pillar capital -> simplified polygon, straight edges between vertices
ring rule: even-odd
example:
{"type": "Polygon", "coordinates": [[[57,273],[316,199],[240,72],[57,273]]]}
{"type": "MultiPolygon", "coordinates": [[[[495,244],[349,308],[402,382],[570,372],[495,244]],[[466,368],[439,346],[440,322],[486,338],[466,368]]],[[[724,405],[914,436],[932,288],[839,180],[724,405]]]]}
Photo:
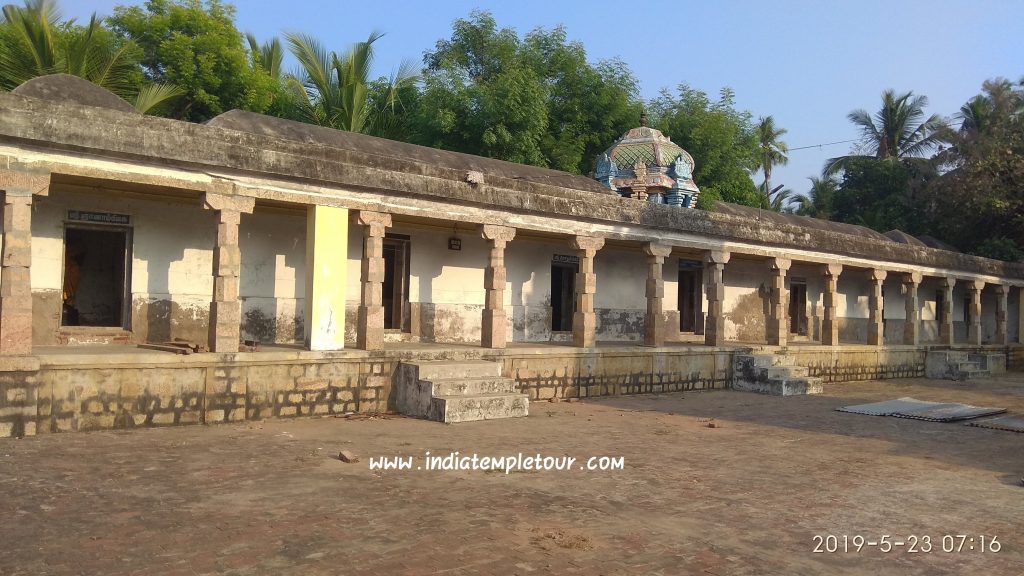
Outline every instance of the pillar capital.
{"type": "Polygon", "coordinates": [[[838,277],[842,272],[843,268],[843,264],[833,263],[822,265],[822,271],[823,275],[833,277],[838,277]]]}
{"type": "Polygon", "coordinates": [[[1010,289],[1009,285],[999,283],[1001,284],[994,284],[994,290],[997,296],[1002,296],[1008,294],[1010,289]]]}
{"type": "Polygon", "coordinates": [[[32,168],[15,164],[15,166],[7,168],[0,168],[0,191],[4,192],[6,197],[26,197],[30,199],[33,195],[47,196],[49,192],[50,180],[50,172],[44,169],[32,168]]]}
{"type": "Polygon", "coordinates": [[[975,291],[973,290],[979,291],[983,290],[986,284],[986,281],[978,279],[974,279],[967,282],[967,287],[969,291],[975,291]]]}
{"type": "Polygon", "coordinates": [[[727,251],[720,251],[712,250],[704,253],[704,262],[707,264],[719,264],[723,265],[728,263],[732,254],[727,251]]]}
{"type": "Polygon", "coordinates": [[[214,193],[205,193],[203,196],[203,203],[205,209],[251,214],[253,212],[255,199],[252,197],[220,194],[214,193]]]}
{"type": "Polygon", "coordinates": [[[773,257],[768,260],[769,269],[777,273],[783,273],[789,270],[793,261],[787,258],[773,257]]]}
{"type": "Polygon", "coordinates": [[[956,277],[944,276],[939,278],[939,283],[942,288],[947,290],[951,290],[955,285],[957,281],[956,277]]]}
{"type": "Polygon", "coordinates": [[[917,272],[909,272],[903,273],[901,279],[903,284],[912,284],[916,285],[921,283],[923,279],[922,273],[917,272]]]}
{"type": "Polygon", "coordinates": [[[481,237],[490,241],[497,241],[508,242],[514,239],[517,228],[490,224],[482,224],[480,227],[481,237]]]}
{"type": "MultiPolygon", "coordinates": [[[[393,226],[391,214],[387,213],[360,210],[353,216],[357,224],[369,227],[375,230],[379,227],[381,229],[393,226]]],[[[384,235],[382,231],[380,235],[384,235]]],[[[376,236],[378,234],[372,234],[376,236]]]]}
{"type": "Polygon", "coordinates": [[[647,256],[664,258],[670,255],[673,247],[670,245],[649,242],[644,244],[643,249],[644,252],[647,256]]]}
{"type": "Polygon", "coordinates": [[[573,249],[589,252],[595,252],[604,247],[605,239],[601,237],[581,236],[575,236],[570,240],[570,244],[573,249]]]}
{"type": "Polygon", "coordinates": [[[869,277],[872,281],[879,282],[883,282],[886,278],[888,274],[887,271],[879,269],[869,269],[869,277]]]}

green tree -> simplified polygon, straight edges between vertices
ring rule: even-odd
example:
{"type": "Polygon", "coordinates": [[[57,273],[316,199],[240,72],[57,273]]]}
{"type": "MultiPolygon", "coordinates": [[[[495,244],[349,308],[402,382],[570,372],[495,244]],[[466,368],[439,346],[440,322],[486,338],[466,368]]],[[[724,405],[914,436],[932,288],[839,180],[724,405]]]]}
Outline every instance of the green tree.
{"type": "Polygon", "coordinates": [[[834,198],[837,190],[837,182],[831,177],[810,177],[811,187],[805,195],[794,195],[789,201],[798,215],[809,216],[828,220],[832,218],[834,198]]]}
{"type": "Polygon", "coordinates": [[[393,117],[404,111],[402,96],[408,94],[408,88],[415,85],[417,77],[410,62],[404,62],[389,81],[378,83],[375,88],[369,76],[374,56],[374,43],[382,37],[382,33],[372,32],[366,41],[356,43],[345,53],[328,52],[318,40],[305,34],[292,33],[286,34],[286,39],[293,54],[300,63],[300,75],[291,77],[290,81],[300,96],[296,101],[298,118],[303,121],[342,130],[374,134],[382,133],[393,127],[393,117]]]}
{"type": "Polygon", "coordinates": [[[1014,84],[1001,78],[984,82],[981,94],[973,98],[961,108],[961,128],[953,139],[953,146],[941,156],[948,169],[930,188],[930,203],[934,208],[933,235],[972,253],[1005,260],[1021,260],[1024,253],[1024,82],[1014,84]]]}
{"type": "Polygon", "coordinates": [[[867,153],[828,159],[823,172],[827,175],[833,175],[844,169],[853,160],[867,157],[881,160],[920,157],[932,151],[948,138],[948,132],[941,117],[935,114],[925,117],[925,108],[928,103],[927,97],[909,92],[898,94],[890,89],[882,93],[882,106],[873,116],[863,109],[851,112],[847,118],[860,129],[862,137],[861,145],[867,153]]]}
{"type": "Polygon", "coordinates": [[[80,26],[73,20],[63,20],[55,3],[51,0],[25,0],[24,6],[4,5],[0,25],[0,88],[10,90],[33,78],[50,74],[63,73],[80,77],[108,90],[131,102],[142,112],[155,112],[183,93],[172,85],[145,83],[139,66],[140,50],[134,43],[117,37],[104,27],[100,18],[93,14],[86,26],[80,26]]]}
{"type": "Polygon", "coordinates": [[[780,138],[787,133],[786,129],[776,126],[773,116],[760,117],[755,127],[759,150],[757,168],[762,170],[765,178],[763,191],[765,192],[766,200],[771,204],[772,198],[771,177],[773,166],[788,164],[788,145],[780,138]]]}
{"type": "Polygon", "coordinates": [[[274,80],[261,69],[252,67],[243,39],[234,22],[234,8],[217,0],[148,0],[143,6],[117,6],[108,21],[114,31],[135,42],[143,51],[141,62],[146,76],[151,81],[176,85],[185,91],[185,97],[172,109],[171,116],[200,123],[233,108],[263,112],[271,105],[276,88],[274,80]]]}
{"type": "Polygon", "coordinates": [[[733,91],[724,88],[715,102],[705,93],[683,84],[678,89],[678,96],[665,90],[649,104],[653,124],[693,156],[696,164],[693,178],[700,188],[699,207],[711,210],[715,201],[720,200],[751,206],[761,206],[763,196],[749,176],[758,166],[759,146],[750,113],[736,110],[733,91]]]}
{"type": "Polygon", "coordinates": [[[595,158],[626,130],[636,124],[640,108],[636,78],[620,60],[588,63],[583,45],[568,41],[564,28],[533,30],[522,38],[511,28],[499,28],[491,13],[476,11],[467,19],[455,20],[450,38],[438,41],[433,50],[425,54],[424,88],[417,117],[417,142],[426,145],[578,173],[590,173],[595,158]]]}

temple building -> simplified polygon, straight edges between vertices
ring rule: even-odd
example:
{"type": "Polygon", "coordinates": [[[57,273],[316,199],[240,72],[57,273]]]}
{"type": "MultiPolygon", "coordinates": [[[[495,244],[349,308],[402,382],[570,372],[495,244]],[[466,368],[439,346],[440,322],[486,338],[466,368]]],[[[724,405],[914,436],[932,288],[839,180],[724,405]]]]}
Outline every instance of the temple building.
{"type": "Polygon", "coordinates": [[[748,386],[762,364],[790,367],[788,381],[763,383],[763,391],[812,392],[824,382],[940,374],[955,377],[1024,364],[1021,305],[1024,266],[949,251],[932,240],[721,203],[700,211],[692,156],[643,121],[598,157],[592,178],[440,150],[232,110],[201,125],[143,115],[109,92],[72,76],[38,77],[0,98],[0,189],[3,193],[3,253],[0,271],[0,437],[54,432],[392,410],[449,422],[527,414],[529,400],[748,386]]]}

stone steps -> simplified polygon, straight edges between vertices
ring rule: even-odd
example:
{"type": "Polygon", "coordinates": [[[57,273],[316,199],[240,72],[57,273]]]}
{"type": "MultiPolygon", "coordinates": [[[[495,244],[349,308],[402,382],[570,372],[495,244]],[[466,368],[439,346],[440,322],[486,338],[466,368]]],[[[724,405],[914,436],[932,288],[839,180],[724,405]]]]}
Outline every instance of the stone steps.
{"type": "Polygon", "coordinates": [[[462,395],[454,396],[436,396],[431,399],[429,419],[449,423],[517,417],[524,417],[528,415],[528,396],[516,393],[503,393],[497,394],[462,395]]]}
{"type": "Polygon", "coordinates": [[[502,364],[477,360],[462,361],[436,361],[404,362],[399,365],[396,377],[396,406],[399,412],[408,415],[449,423],[528,416],[528,396],[517,392],[518,386],[515,380],[501,376],[502,364]]]}
{"type": "Polygon", "coordinates": [[[457,378],[428,380],[432,385],[432,396],[458,396],[492,394],[504,394],[517,393],[518,384],[513,378],[486,378],[457,378]]]}
{"type": "Polygon", "coordinates": [[[782,354],[762,353],[738,354],[735,359],[732,389],[782,396],[818,394],[823,390],[821,378],[808,376],[808,368],[795,365],[793,358],[782,354]]]}
{"type": "Polygon", "coordinates": [[[998,370],[999,365],[1005,371],[1005,355],[993,354],[970,354],[964,351],[946,350],[929,350],[926,357],[926,377],[933,379],[941,379],[962,381],[989,378],[994,370],[998,370]]]}

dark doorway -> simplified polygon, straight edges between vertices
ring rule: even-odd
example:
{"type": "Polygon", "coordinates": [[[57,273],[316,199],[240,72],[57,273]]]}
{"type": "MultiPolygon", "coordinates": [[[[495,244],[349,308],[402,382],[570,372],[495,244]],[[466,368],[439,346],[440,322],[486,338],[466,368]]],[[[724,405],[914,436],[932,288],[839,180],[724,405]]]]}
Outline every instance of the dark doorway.
{"type": "Polygon", "coordinates": [[[384,309],[384,329],[399,329],[403,331],[410,331],[409,296],[409,267],[410,245],[409,237],[397,235],[387,235],[383,241],[384,275],[382,287],[382,297],[384,309]]]}
{"type": "Polygon", "coordinates": [[[96,228],[68,226],[65,230],[65,258],[63,280],[63,300],[61,326],[125,327],[125,306],[128,288],[126,271],[129,258],[129,230],[125,228],[96,228]]]}
{"type": "Polygon", "coordinates": [[[680,316],[680,332],[697,333],[702,318],[702,295],[701,284],[703,275],[702,270],[696,267],[679,270],[678,285],[678,308],[680,316]]]}
{"type": "Polygon", "coordinates": [[[556,262],[552,263],[551,278],[552,331],[571,331],[573,315],[575,311],[575,277],[578,270],[578,264],[556,262]]]}
{"type": "Polygon", "coordinates": [[[944,290],[937,290],[935,300],[936,305],[935,310],[935,314],[936,320],[941,322],[943,318],[946,304],[945,299],[944,290]]]}
{"type": "Polygon", "coordinates": [[[789,298],[789,321],[790,325],[789,330],[791,334],[806,336],[808,335],[807,300],[807,287],[805,283],[801,282],[791,282],[789,298]]]}

